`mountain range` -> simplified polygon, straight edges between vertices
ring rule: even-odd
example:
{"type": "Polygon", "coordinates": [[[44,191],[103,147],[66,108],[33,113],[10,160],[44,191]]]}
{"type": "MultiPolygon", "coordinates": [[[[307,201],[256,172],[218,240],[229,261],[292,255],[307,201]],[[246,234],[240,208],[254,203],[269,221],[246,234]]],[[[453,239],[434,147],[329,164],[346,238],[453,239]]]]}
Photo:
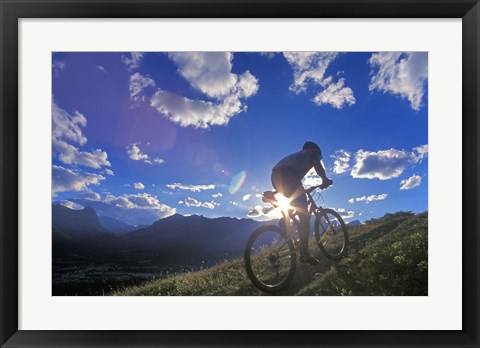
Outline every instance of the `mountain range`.
{"type": "Polygon", "coordinates": [[[129,225],[110,217],[98,216],[93,208],[87,207],[81,210],[73,210],[57,203],[52,210],[54,255],[65,255],[72,251],[86,253],[90,251],[123,252],[140,254],[144,252],[154,252],[161,255],[164,262],[169,263],[196,264],[206,261],[217,261],[241,255],[246,242],[252,231],[264,223],[249,219],[240,219],[227,217],[209,218],[197,215],[187,216],[176,214],[157,221],[150,226],[142,227],[129,225]]]}
{"type": "MultiPolygon", "coordinates": [[[[111,217],[97,215],[96,211],[91,206],[80,210],[73,210],[57,203],[52,208],[53,236],[54,245],[61,245],[64,249],[79,248],[132,250],[138,252],[142,250],[160,252],[167,258],[192,262],[208,259],[208,260],[240,255],[247,240],[252,231],[266,222],[260,222],[250,219],[242,219],[226,217],[208,218],[198,215],[185,216],[177,214],[159,220],[148,226],[133,226],[111,217]]],[[[357,219],[348,224],[353,226],[361,224],[357,219]]],[[[311,224],[313,229],[313,218],[311,224]]]]}
{"type": "Polygon", "coordinates": [[[52,231],[53,253],[54,258],[59,255],[66,256],[73,252],[74,253],[80,251],[84,254],[101,251],[102,252],[113,250],[119,247],[123,243],[115,235],[114,233],[102,226],[94,209],[90,207],[86,207],[81,210],[74,210],[59,204],[52,206],[52,231]]]}

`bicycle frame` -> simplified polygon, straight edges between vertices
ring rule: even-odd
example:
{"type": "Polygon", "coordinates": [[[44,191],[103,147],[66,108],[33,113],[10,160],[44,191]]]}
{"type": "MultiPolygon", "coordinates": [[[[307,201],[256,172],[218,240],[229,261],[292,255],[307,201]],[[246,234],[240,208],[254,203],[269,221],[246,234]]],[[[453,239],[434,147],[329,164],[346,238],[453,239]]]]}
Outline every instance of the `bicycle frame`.
{"type": "MultiPolygon", "coordinates": [[[[296,239],[295,230],[299,223],[298,213],[288,202],[277,196],[277,191],[265,191],[262,200],[271,204],[275,207],[281,209],[283,218],[279,222],[279,226],[273,225],[266,225],[258,227],[248,239],[244,254],[244,258],[247,274],[254,285],[261,290],[267,292],[273,292],[285,288],[292,281],[297,263],[297,255],[300,251],[300,262],[312,263],[304,258],[302,252],[296,239]],[[265,263],[259,269],[254,269],[252,265],[252,257],[259,249],[253,247],[256,242],[264,233],[275,234],[271,245],[261,243],[260,252],[266,247],[266,253],[258,253],[259,257],[263,258],[265,263]],[[282,265],[282,277],[279,281],[257,276],[263,272],[275,272],[277,279],[279,275],[279,270],[282,265]]],[[[323,188],[320,186],[315,186],[303,191],[306,196],[307,205],[305,214],[309,216],[315,215],[315,237],[317,245],[323,254],[331,260],[339,261],[345,254],[348,243],[348,233],[344,222],[340,215],[332,209],[318,205],[314,200],[315,194],[310,194],[317,188],[323,188]],[[340,244],[333,238],[330,244],[330,239],[325,241],[326,235],[337,235],[336,226],[340,226],[341,237],[340,244]],[[336,252],[330,246],[342,248],[336,252]]],[[[308,235],[308,243],[310,238],[308,235]]]]}
{"type": "MultiPolygon", "coordinates": [[[[288,238],[296,245],[294,229],[296,225],[298,231],[298,222],[297,218],[298,214],[294,209],[290,209],[286,212],[282,211],[285,227],[287,234],[288,238]],[[290,222],[292,219],[293,223],[290,222]]],[[[307,197],[307,208],[308,216],[310,217],[316,213],[314,212],[323,212],[323,207],[317,205],[311,194],[315,189],[319,187],[317,186],[311,188],[304,191],[304,193],[307,197]]],[[[321,236],[322,239],[326,234],[326,233],[330,228],[331,225],[330,222],[327,230],[324,227],[322,223],[322,228],[324,231],[321,236]]]]}

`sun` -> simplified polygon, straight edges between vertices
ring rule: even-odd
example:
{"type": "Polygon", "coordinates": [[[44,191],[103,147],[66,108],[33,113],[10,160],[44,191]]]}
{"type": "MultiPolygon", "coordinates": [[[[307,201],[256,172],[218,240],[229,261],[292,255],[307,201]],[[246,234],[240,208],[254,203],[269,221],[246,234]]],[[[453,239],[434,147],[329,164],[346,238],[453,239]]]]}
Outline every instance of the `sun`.
{"type": "Polygon", "coordinates": [[[284,212],[289,212],[287,211],[293,209],[293,208],[290,204],[291,200],[280,193],[276,193],[275,195],[275,199],[277,200],[278,207],[284,212]]]}

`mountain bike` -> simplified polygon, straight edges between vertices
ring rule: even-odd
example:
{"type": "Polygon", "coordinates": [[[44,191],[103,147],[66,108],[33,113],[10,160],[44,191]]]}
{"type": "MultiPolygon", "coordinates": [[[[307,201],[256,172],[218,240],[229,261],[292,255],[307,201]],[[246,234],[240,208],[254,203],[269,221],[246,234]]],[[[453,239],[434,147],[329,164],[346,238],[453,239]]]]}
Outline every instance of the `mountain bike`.
{"type": "MultiPolygon", "coordinates": [[[[265,292],[275,292],[283,289],[289,285],[293,278],[297,263],[298,235],[299,217],[293,207],[289,206],[289,200],[275,191],[265,191],[263,195],[263,201],[281,209],[283,217],[277,225],[262,225],[252,233],[247,242],[244,254],[244,260],[248,277],[256,287],[265,292]]],[[[333,260],[339,260],[346,255],[349,241],[347,227],[340,214],[332,209],[322,207],[316,204],[315,192],[320,196],[320,185],[303,190],[307,197],[308,211],[309,215],[315,217],[314,226],[315,242],[326,257],[333,260]]]]}

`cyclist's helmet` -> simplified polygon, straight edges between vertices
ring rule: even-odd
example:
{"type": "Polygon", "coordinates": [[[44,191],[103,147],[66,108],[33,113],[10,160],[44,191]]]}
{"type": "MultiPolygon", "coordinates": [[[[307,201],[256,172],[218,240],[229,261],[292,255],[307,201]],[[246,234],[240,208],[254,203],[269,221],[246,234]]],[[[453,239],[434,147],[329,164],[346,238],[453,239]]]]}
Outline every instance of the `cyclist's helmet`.
{"type": "Polygon", "coordinates": [[[320,158],[322,158],[322,153],[320,148],[316,143],[309,141],[307,141],[303,146],[303,150],[308,149],[310,149],[318,151],[320,154],[320,158]]]}

